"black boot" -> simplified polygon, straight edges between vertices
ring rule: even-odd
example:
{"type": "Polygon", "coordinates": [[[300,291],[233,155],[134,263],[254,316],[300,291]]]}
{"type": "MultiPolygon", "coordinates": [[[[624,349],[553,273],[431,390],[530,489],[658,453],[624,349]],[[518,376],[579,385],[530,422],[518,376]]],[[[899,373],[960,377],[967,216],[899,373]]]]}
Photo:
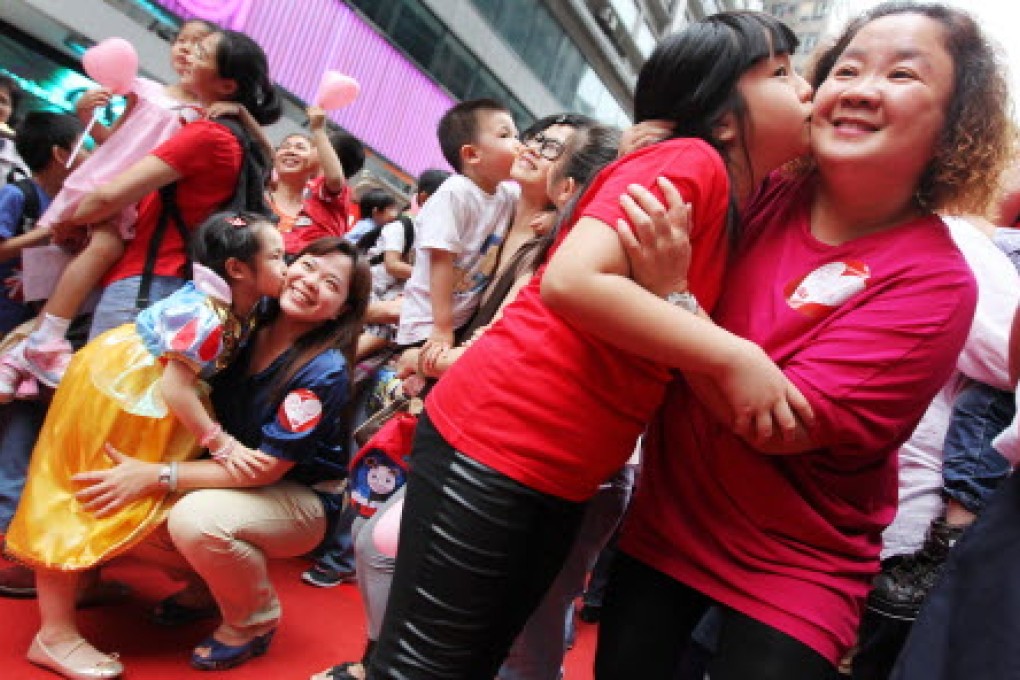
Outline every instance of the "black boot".
{"type": "Polygon", "coordinates": [[[881,573],[875,578],[868,602],[868,608],[888,617],[911,621],[915,620],[928,593],[934,586],[941,574],[950,550],[966,528],[948,525],[941,517],[932,522],[923,547],[916,553],[907,557],[888,570],[881,573]]]}

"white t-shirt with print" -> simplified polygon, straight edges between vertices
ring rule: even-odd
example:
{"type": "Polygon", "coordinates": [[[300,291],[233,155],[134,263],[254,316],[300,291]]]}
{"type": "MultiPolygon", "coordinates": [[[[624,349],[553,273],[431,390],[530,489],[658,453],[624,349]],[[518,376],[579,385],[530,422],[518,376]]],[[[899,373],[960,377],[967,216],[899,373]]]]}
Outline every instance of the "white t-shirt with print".
{"type": "Polygon", "coordinates": [[[455,329],[464,325],[478,306],[481,293],[488,285],[494,272],[498,251],[521,193],[516,183],[502,182],[493,194],[488,194],[464,175],[453,175],[430,197],[416,218],[415,264],[412,275],[405,285],[401,317],[396,342],[403,345],[424,341],[431,334],[433,323],[430,289],[430,250],[435,249],[454,253],[453,325],[455,329]]]}

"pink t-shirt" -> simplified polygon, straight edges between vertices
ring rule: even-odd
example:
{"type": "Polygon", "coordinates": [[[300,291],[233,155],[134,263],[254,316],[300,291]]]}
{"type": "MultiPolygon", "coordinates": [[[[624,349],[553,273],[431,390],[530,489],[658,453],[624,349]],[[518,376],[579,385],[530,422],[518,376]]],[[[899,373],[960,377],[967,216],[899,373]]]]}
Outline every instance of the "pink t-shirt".
{"type": "Polygon", "coordinates": [[[648,430],[642,478],[620,543],[624,552],[724,604],[796,638],[835,663],[855,640],[860,612],[878,563],[882,529],[893,519],[897,504],[897,452],[953,369],[969,329],[976,302],[975,280],[940,219],[932,216],[833,247],[813,238],[808,221],[813,180],[775,180],[752,204],[740,253],[730,268],[715,316],[721,326],[762,346],[810,401],[818,422],[812,434],[820,448],[799,455],[767,455],[754,450],[708,413],[679,378],[671,385],[662,409],[648,430]]]}
{"type": "MultiPolygon", "coordinates": [[[[573,328],[542,303],[540,288],[544,266],[507,309],[502,319],[482,335],[437,384],[426,403],[429,416],[440,433],[454,448],[532,489],[572,501],[585,500],[630,457],[636,441],[660,401],[671,374],[667,367],[622,351],[603,340],[573,328]]],[[[630,183],[640,183],[662,197],[654,181],[659,175],[669,178],[692,205],[692,261],[689,278],[691,288],[704,308],[711,309],[717,300],[728,253],[725,223],[729,198],[729,181],[721,157],[703,141],[678,139],[657,144],[619,159],[601,172],[579,202],[575,215],[595,218],[613,227],[625,216],[618,200],[630,183]]]]}

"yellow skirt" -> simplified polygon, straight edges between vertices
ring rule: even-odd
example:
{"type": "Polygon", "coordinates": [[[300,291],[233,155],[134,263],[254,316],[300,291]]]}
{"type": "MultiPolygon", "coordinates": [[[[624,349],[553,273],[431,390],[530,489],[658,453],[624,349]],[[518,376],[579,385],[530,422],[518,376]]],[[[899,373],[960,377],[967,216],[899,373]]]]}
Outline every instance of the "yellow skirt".
{"type": "Polygon", "coordinates": [[[132,324],[109,331],[84,347],[75,356],[55,394],[31,458],[25,489],[5,539],[8,556],[33,566],[72,571],[85,570],[131,549],[160,524],[177,496],[167,494],[144,497],[101,519],[82,509],[74,494],[80,487],[70,479],[75,473],[110,468],[113,464],[104,451],[106,441],[125,454],[146,461],[182,461],[194,458],[202,451],[193,437],[165,407],[159,394],[158,384],[163,368],[144,347],[132,324]]]}

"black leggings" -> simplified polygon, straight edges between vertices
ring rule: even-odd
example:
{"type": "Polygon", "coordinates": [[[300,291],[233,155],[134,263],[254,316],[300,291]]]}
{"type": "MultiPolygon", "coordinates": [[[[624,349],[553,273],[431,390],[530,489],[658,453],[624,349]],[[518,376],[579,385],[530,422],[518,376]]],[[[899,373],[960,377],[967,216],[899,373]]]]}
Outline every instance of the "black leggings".
{"type": "Polygon", "coordinates": [[[459,680],[494,678],[515,637],[560,570],[579,530],[586,505],[552,497],[524,486],[452,449],[423,415],[417,426],[399,539],[399,550],[388,604],[380,636],[368,670],[368,679],[377,680],[424,678],[459,680]]]}
{"type": "MultiPolygon", "coordinates": [[[[595,676],[597,680],[629,680],[636,678],[651,680],[671,680],[690,644],[691,633],[714,602],[705,595],[638,561],[621,551],[614,562],[600,621],[595,676]]],[[[815,651],[790,636],[747,616],[729,609],[724,609],[717,651],[709,665],[711,680],[834,680],[839,677],[835,667],[815,651]]]]}

